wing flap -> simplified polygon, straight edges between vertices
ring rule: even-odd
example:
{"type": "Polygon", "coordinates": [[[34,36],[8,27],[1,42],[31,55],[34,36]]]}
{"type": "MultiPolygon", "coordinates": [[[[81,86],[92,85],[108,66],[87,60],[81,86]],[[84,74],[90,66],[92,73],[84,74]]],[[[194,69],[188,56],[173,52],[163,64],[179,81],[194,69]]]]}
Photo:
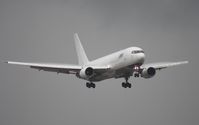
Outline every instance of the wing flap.
{"type": "Polygon", "coordinates": [[[45,63],[36,63],[22,62],[18,62],[8,61],[5,63],[18,65],[29,66],[31,68],[32,68],[40,70],[53,72],[62,73],[70,74],[74,74],[80,71],[78,70],[81,70],[81,66],[77,65],[61,64],[45,63]]]}
{"type": "Polygon", "coordinates": [[[157,70],[158,70],[170,67],[179,65],[186,64],[189,62],[187,61],[181,61],[179,62],[165,62],[153,63],[142,65],[141,68],[143,69],[151,67],[153,67],[157,70]]]}

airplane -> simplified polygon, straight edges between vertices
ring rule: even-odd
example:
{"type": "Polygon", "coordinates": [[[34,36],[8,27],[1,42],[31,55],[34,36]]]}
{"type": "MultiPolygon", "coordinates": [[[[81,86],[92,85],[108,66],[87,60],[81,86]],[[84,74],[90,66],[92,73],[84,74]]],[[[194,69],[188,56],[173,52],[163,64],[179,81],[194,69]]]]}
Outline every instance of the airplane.
{"type": "Polygon", "coordinates": [[[64,64],[42,63],[21,62],[7,61],[6,62],[6,63],[11,64],[28,66],[31,68],[45,71],[61,73],[68,74],[73,74],[77,76],[78,78],[86,80],[86,87],[91,88],[95,88],[96,86],[94,82],[97,82],[108,79],[113,78],[117,79],[118,78],[124,78],[126,82],[122,82],[122,87],[126,88],[130,88],[133,86],[128,81],[131,76],[138,77],[147,78],[151,78],[156,75],[156,71],[159,70],[164,69],[168,67],[184,64],[188,63],[188,61],[172,62],[164,62],[156,63],[144,64],[145,58],[145,54],[143,50],[139,47],[130,47],[119,51],[108,55],[97,59],[92,61],[89,61],[86,54],[81,42],[79,38],[77,33],[75,33],[74,36],[75,47],[76,49],[78,60],[78,65],[64,64]]]}

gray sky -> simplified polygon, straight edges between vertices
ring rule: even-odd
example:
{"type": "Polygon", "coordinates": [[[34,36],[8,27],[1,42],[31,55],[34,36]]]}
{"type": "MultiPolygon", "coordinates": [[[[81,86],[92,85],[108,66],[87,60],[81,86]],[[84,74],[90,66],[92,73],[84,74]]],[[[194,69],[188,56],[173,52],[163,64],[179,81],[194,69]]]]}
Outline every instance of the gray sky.
{"type": "Polygon", "coordinates": [[[73,37],[73,33],[78,33],[90,60],[92,60],[113,52],[132,46],[138,46],[144,49],[147,56],[146,62],[173,61],[190,60],[189,64],[159,71],[156,76],[150,79],[143,79],[131,78],[129,82],[133,83],[133,88],[129,89],[125,89],[120,86],[123,79],[112,79],[103,81],[96,84],[96,89],[89,89],[85,87],[85,81],[76,78],[75,76],[45,72],[39,72],[35,70],[24,67],[9,65],[0,63],[0,124],[3,125],[72,125],[127,125],[131,124],[140,125],[197,125],[199,122],[199,90],[198,69],[199,23],[199,2],[196,0],[123,0],[119,1],[115,0],[18,0],[0,0],[0,60],[27,61],[40,62],[77,63],[77,59],[74,46],[73,37]]]}

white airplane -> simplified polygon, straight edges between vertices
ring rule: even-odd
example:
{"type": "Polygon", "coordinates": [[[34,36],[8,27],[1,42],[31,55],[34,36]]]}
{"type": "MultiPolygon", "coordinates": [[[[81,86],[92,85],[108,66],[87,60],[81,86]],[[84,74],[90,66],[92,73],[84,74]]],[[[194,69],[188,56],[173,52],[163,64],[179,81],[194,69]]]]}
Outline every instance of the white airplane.
{"type": "Polygon", "coordinates": [[[145,58],[144,50],[138,47],[130,47],[100,58],[93,61],[89,61],[87,57],[83,47],[78,36],[78,34],[74,34],[74,38],[78,60],[78,65],[61,64],[43,63],[36,63],[20,62],[6,61],[6,63],[11,64],[21,65],[28,66],[31,68],[45,71],[61,73],[68,74],[73,74],[77,76],[78,78],[83,79],[87,81],[86,86],[89,88],[94,88],[97,86],[92,82],[96,82],[112,78],[124,78],[125,82],[122,83],[122,87],[127,88],[131,88],[131,83],[128,82],[128,80],[131,76],[138,77],[149,78],[153,77],[156,73],[156,70],[164,69],[165,68],[182,64],[185,64],[189,62],[187,61],[175,62],[164,62],[158,63],[144,64],[145,58]]]}

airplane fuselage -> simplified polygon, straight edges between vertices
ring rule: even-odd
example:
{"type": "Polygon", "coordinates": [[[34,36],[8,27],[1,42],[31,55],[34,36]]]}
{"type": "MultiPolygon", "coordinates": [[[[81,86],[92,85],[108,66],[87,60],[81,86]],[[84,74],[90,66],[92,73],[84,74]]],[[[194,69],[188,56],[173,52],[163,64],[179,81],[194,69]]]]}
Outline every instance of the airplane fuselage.
{"type": "MultiPolygon", "coordinates": [[[[138,66],[142,65],[144,63],[145,57],[144,51],[141,48],[137,47],[130,47],[108,55],[97,59],[83,66],[84,67],[101,66],[105,66],[109,67],[109,71],[104,73],[100,75],[95,76],[90,79],[92,81],[99,81],[111,78],[116,77],[116,71],[121,69],[122,68],[130,66],[138,66]]],[[[132,68],[133,71],[133,67],[132,68]]]]}

